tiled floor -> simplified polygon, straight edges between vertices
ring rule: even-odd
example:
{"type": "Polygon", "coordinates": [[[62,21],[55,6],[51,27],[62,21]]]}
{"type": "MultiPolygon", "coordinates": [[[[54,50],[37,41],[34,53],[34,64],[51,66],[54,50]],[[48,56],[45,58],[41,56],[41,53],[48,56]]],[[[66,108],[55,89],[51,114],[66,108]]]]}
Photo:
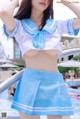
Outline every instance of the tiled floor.
{"type": "MultiPolygon", "coordinates": [[[[0,117],[2,112],[3,113],[7,112],[7,113],[8,118],[6,119],[19,119],[19,115],[18,111],[11,109],[10,105],[11,105],[12,100],[9,98],[8,97],[7,91],[6,91],[0,95],[0,117]]],[[[77,99],[72,99],[73,104],[75,111],[75,115],[70,117],[72,118],[70,119],[80,119],[80,99],[76,100],[77,99]]],[[[46,116],[42,116],[44,117],[41,117],[41,119],[46,119],[46,116]]]]}

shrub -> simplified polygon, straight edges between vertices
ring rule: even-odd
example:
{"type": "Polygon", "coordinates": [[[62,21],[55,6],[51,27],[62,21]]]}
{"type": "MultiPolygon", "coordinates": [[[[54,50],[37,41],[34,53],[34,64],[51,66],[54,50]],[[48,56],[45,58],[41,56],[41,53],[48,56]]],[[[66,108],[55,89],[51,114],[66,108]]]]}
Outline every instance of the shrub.
{"type": "Polygon", "coordinates": [[[72,59],[78,61],[76,60],[80,61],[80,55],[77,55],[72,58],[72,59]]]}

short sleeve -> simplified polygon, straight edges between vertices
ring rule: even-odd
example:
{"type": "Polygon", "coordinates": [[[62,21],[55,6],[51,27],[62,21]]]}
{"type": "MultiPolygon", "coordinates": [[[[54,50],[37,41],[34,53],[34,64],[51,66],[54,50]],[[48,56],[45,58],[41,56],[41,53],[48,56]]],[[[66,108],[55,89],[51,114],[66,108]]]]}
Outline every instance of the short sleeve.
{"type": "Polygon", "coordinates": [[[15,28],[12,32],[12,33],[9,32],[5,24],[3,24],[3,31],[5,35],[9,38],[14,37],[12,36],[16,37],[14,36],[19,32],[21,25],[21,21],[16,19],[15,18],[16,23],[16,27],[15,28]]]}
{"type": "Polygon", "coordinates": [[[78,35],[79,31],[79,29],[74,30],[73,25],[73,20],[75,19],[69,19],[65,20],[60,20],[58,24],[59,25],[59,29],[61,33],[61,35],[65,34],[72,35],[78,35]]]}

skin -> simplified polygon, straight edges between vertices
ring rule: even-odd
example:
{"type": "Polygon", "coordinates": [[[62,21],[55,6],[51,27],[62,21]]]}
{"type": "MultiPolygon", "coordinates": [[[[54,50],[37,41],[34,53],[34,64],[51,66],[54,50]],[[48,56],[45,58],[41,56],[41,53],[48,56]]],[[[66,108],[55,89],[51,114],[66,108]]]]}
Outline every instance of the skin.
{"type": "MultiPolygon", "coordinates": [[[[35,50],[31,50],[24,54],[24,56],[25,62],[27,67],[31,67],[29,68],[40,70],[52,72],[58,72],[57,64],[57,60],[58,56],[57,55],[57,51],[53,50],[39,51],[35,50]]],[[[19,1],[17,0],[13,0],[4,10],[0,10],[0,17],[5,24],[6,24],[7,28],[10,32],[12,32],[16,26],[16,22],[14,21],[13,14],[14,10],[18,5],[19,7],[19,1]]],[[[41,20],[43,16],[43,11],[48,7],[49,3],[50,0],[32,0],[32,9],[30,19],[33,20],[33,21],[37,26],[40,30],[40,28],[41,20]],[[40,4],[40,2],[42,2],[45,4],[40,4]]],[[[78,11],[80,11],[80,7],[78,8],[73,6],[76,6],[72,4],[70,5],[66,4],[65,0],[61,0],[61,2],[72,10],[78,17],[77,19],[74,19],[73,26],[74,30],[75,29],[80,27],[80,14],[79,16],[78,11]]],[[[20,114],[21,119],[40,119],[40,117],[38,116],[31,116],[21,113],[20,114]]],[[[48,119],[70,119],[70,117],[66,116],[48,116],[47,115],[48,119]]]]}

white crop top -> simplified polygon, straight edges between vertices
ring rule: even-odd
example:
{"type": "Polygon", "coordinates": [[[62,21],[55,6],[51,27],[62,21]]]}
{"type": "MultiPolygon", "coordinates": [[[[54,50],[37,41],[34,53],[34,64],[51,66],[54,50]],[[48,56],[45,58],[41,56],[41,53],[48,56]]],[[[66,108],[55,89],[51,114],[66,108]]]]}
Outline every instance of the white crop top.
{"type": "Polygon", "coordinates": [[[58,51],[58,55],[62,54],[62,52],[60,42],[61,37],[63,34],[76,35],[78,34],[78,29],[77,32],[73,30],[73,19],[63,20],[57,20],[49,19],[46,21],[46,25],[44,26],[42,30],[39,30],[36,25],[32,20],[28,19],[19,20],[15,19],[16,23],[17,23],[16,27],[12,33],[9,33],[9,32],[6,27],[7,26],[3,25],[4,32],[8,38],[9,38],[14,36],[16,40],[16,41],[18,44],[22,54],[22,56],[28,51],[32,49],[41,50],[47,50],[51,49],[56,50],[58,51]]]}

